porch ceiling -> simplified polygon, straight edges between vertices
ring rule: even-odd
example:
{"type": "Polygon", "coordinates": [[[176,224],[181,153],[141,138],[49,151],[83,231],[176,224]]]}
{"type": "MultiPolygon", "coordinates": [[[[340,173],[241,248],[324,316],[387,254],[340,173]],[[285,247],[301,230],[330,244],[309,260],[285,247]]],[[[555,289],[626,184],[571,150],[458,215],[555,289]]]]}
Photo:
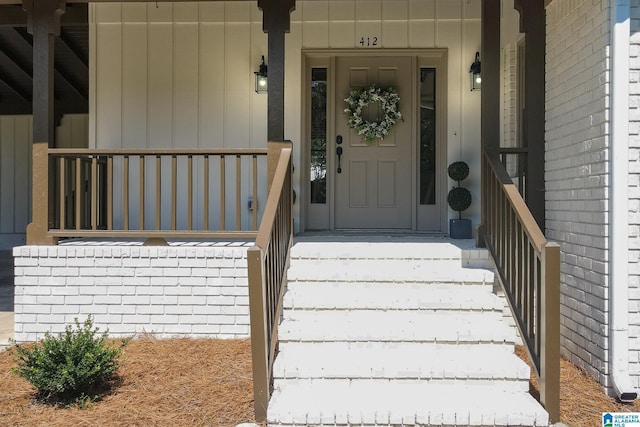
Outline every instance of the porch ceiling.
{"type": "MultiPolygon", "coordinates": [[[[27,31],[27,19],[26,14],[19,5],[6,5],[0,0],[0,115],[32,114],[33,78],[33,38],[27,31]]],[[[67,6],[67,12],[62,16],[60,36],[55,38],[55,68],[54,75],[55,97],[55,113],[58,120],[65,113],[88,113],[88,9],[87,5],[76,4],[67,6]]]]}

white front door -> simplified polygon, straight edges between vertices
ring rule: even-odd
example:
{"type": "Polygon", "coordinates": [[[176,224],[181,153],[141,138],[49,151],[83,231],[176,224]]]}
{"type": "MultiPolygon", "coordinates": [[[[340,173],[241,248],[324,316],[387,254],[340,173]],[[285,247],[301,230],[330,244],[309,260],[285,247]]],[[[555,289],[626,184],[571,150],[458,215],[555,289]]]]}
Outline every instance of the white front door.
{"type": "MultiPolygon", "coordinates": [[[[335,148],[334,152],[335,200],[335,229],[412,229],[412,194],[416,190],[412,178],[412,149],[414,128],[412,69],[412,57],[395,56],[391,57],[336,57],[335,148]],[[344,112],[346,106],[345,99],[351,89],[368,87],[373,84],[382,89],[392,87],[397,91],[400,97],[399,109],[403,116],[403,121],[398,121],[387,136],[369,143],[348,126],[348,118],[344,112]],[[339,159],[337,153],[341,148],[341,155],[339,159]]],[[[375,120],[380,113],[377,105],[371,104],[363,113],[364,119],[375,120]]]]}

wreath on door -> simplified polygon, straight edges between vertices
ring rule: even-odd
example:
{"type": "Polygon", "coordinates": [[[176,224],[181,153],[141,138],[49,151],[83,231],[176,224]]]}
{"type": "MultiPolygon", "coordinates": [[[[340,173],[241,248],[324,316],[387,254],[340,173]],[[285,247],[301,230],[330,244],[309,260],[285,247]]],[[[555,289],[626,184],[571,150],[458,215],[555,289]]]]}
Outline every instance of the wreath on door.
{"type": "Polygon", "coordinates": [[[367,88],[350,90],[349,97],[343,100],[349,105],[344,111],[348,117],[348,126],[361,136],[370,144],[376,139],[383,139],[391,130],[398,120],[403,120],[398,106],[400,98],[396,91],[392,88],[382,89],[372,85],[367,88]],[[362,115],[363,109],[369,105],[379,103],[383,115],[376,120],[372,121],[365,120],[362,115]]]}

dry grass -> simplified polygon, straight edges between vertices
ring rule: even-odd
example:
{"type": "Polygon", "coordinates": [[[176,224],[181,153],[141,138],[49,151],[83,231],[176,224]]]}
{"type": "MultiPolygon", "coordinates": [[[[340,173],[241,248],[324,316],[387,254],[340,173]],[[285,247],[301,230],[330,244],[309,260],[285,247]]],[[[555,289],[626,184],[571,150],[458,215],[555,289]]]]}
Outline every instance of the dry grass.
{"type": "MultiPolygon", "coordinates": [[[[636,401],[632,404],[623,404],[605,394],[604,389],[582,370],[564,359],[561,359],[560,398],[560,404],[561,422],[573,427],[602,427],[601,417],[603,412],[640,412],[640,402],[636,401]]],[[[530,385],[530,392],[536,399],[539,395],[538,381],[532,370],[530,385]]],[[[519,357],[528,362],[524,347],[517,346],[516,353],[519,357]]]]}
{"type": "MultiPolygon", "coordinates": [[[[243,422],[253,422],[253,398],[250,342],[246,340],[194,340],[190,339],[156,340],[147,338],[131,341],[126,348],[112,391],[86,409],[52,407],[34,402],[35,389],[9,370],[15,365],[9,352],[0,353],[0,418],[2,426],[233,426],[243,422]]],[[[601,412],[640,411],[640,403],[623,405],[605,395],[601,386],[569,362],[561,360],[561,421],[573,427],[601,426],[601,412]]],[[[537,395],[537,381],[532,374],[531,393],[537,395]]],[[[515,350],[524,360],[524,349],[520,347],[515,350]]]]}
{"type": "Polygon", "coordinates": [[[117,378],[111,392],[86,409],[70,408],[56,408],[34,402],[35,388],[9,370],[14,365],[13,358],[9,352],[0,352],[0,423],[5,426],[232,426],[244,422],[253,422],[253,397],[250,341],[244,340],[197,340],[183,339],[165,340],[142,339],[131,341],[125,348],[117,378]]]}

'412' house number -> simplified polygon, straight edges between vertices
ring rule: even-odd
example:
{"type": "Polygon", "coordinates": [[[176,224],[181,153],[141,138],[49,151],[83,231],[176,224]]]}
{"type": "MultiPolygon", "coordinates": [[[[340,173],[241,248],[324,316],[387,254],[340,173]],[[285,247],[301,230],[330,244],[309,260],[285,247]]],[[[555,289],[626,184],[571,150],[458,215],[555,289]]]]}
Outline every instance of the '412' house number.
{"type": "Polygon", "coordinates": [[[365,37],[363,36],[358,42],[361,47],[375,47],[379,45],[379,37],[377,36],[369,36],[365,37]]]}

